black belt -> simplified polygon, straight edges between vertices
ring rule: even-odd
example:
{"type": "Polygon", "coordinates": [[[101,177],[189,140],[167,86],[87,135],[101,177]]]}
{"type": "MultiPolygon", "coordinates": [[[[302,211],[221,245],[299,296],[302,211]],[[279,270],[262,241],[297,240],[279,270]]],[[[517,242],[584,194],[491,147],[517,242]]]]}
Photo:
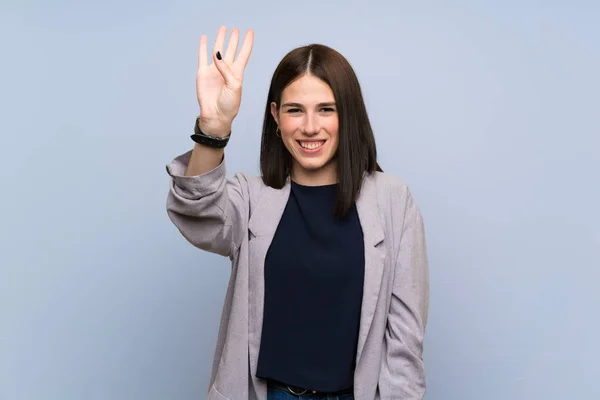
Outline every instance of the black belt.
{"type": "Polygon", "coordinates": [[[284,383],[273,380],[269,380],[268,382],[273,385],[291,394],[296,396],[300,396],[305,394],[328,395],[336,395],[353,394],[353,388],[349,388],[337,391],[331,392],[324,392],[315,390],[311,390],[298,387],[293,385],[289,385],[284,383]]]}

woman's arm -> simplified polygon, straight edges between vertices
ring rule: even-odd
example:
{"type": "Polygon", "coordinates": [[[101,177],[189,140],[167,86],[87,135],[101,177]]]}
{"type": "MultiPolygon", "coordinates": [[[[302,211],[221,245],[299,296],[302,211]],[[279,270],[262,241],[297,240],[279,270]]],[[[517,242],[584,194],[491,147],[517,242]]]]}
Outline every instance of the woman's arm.
{"type": "MultiPolygon", "coordinates": [[[[224,148],[212,148],[196,143],[191,153],[191,155],[185,171],[185,176],[196,176],[204,174],[218,167],[224,159],[224,148]]],[[[213,132],[210,136],[215,136],[213,132]]],[[[203,130],[203,132],[209,132],[204,130],[203,130]]]]}
{"type": "Polygon", "coordinates": [[[425,394],[426,384],[424,365],[422,357],[424,337],[429,305],[429,277],[424,226],[422,216],[409,191],[406,196],[405,211],[397,257],[392,296],[385,338],[385,346],[386,352],[380,374],[379,391],[382,399],[422,400],[425,394]]]}
{"type": "MultiPolygon", "coordinates": [[[[193,150],[177,158],[167,166],[167,171],[172,178],[167,203],[167,210],[169,217],[188,241],[199,248],[232,258],[239,247],[247,228],[249,216],[249,187],[243,175],[238,174],[233,178],[227,181],[224,160],[224,151],[195,143],[193,150]]],[[[211,136],[224,137],[230,135],[232,123],[238,112],[241,103],[243,74],[251,53],[253,42],[253,30],[248,30],[241,49],[236,59],[239,36],[239,31],[233,28],[226,50],[224,47],[227,30],[225,26],[220,26],[212,51],[212,58],[208,56],[207,35],[201,35],[198,56],[198,66],[196,76],[196,88],[200,114],[198,121],[199,127],[202,132],[211,136]]]]}
{"type": "Polygon", "coordinates": [[[189,169],[192,152],[190,151],[172,161],[167,167],[167,171],[172,178],[167,201],[167,211],[170,219],[188,241],[198,248],[232,258],[239,247],[247,228],[249,217],[249,185],[244,175],[236,174],[233,178],[227,179],[224,160],[213,169],[200,175],[186,176],[185,171],[189,169]]]}

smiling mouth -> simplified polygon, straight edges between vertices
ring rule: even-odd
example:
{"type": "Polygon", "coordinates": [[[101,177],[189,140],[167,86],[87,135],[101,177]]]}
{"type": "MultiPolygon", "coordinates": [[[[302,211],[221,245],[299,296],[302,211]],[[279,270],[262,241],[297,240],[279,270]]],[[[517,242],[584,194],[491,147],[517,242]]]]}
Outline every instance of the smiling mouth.
{"type": "Polygon", "coordinates": [[[309,150],[314,150],[319,148],[322,147],[325,142],[325,140],[320,140],[322,141],[297,141],[302,148],[309,150]]]}

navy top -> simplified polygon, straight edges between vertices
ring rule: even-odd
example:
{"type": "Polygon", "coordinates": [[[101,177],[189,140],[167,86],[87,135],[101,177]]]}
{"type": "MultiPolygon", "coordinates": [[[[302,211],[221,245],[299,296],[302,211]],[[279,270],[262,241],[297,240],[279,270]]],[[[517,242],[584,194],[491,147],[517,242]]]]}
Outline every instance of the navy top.
{"type": "Polygon", "coordinates": [[[355,205],[343,219],[336,219],[333,213],[336,202],[336,184],[321,186],[303,186],[292,181],[290,196],[266,256],[264,272],[265,286],[264,315],[257,371],[257,377],[271,379],[306,389],[330,392],[352,387],[361,310],[364,276],[364,248],[363,235],[355,205]]]}

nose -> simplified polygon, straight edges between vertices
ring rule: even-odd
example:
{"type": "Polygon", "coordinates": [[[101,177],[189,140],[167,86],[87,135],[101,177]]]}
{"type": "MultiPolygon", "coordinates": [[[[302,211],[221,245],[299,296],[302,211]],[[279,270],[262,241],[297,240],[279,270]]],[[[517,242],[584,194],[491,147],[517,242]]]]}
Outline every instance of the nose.
{"type": "Polygon", "coordinates": [[[309,136],[311,136],[316,135],[319,131],[320,130],[318,122],[318,118],[317,116],[307,112],[305,122],[303,128],[303,133],[309,136]]]}

